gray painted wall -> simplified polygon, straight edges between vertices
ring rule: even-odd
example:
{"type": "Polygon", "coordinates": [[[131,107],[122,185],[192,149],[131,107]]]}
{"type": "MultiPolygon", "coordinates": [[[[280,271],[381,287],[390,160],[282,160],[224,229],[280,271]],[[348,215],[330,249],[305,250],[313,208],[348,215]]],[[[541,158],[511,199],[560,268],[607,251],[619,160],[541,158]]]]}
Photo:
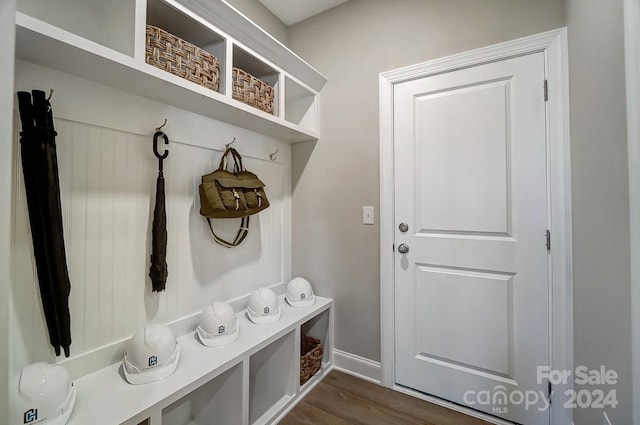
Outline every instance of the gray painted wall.
{"type": "Polygon", "coordinates": [[[353,0],[291,27],[289,33],[289,46],[328,78],[320,98],[320,142],[294,145],[292,149],[293,221],[292,273],[308,277],[320,295],[333,297],[336,301],[335,348],[378,361],[380,357],[379,263],[379,227],[361,225],[362,205],[374,205],[379,210],[378,76],[381,72],[565,26],[564,0],[393,0],[353,0]]]}
{"type": "MultiPolygon", "coordinates": [[[[606,411],[613,424],[631,424],[631,342],[629,228],[624,48],[623,0],[568,0],[566,8],[569,43],[571,128],[573,208],[574,296],[574,348],[575,364],[596,368],[603,365],[618,372],[620,381],[616,389],[620,407],[606,411]]],[[[575,424],[602,424],[601,413],[585,410],[576,412],[575,424]]]]}
{"type": "Polygon", "coordinates": [[[287,43],[287,28],[282,22],[257,0],[227,0],[227,2],[279,41],[286,45],[287,43]]]}
{"type": "MultiPolygon", "coordinates": [[[[378,74],[384,71],[567,25],[569,29],[573,211],[575,364],[595,369],[602,365],[617,371],[621,379],[615,388],[620,405],[606,411],[613,424],[631,424],[631,356],[628,194],[622,0],[566,0],[527,1],[523,0],[396,0],[355,0],[289,28],[289,46],[329,78],[322,92],[320,108],[320,142],[293,145],[293,274],[309,277],[319,293],[336,299],[336,348],[374,360],[379,360],[379,227],[360,225],[362,205],[379,206],[378,137],[378,74]]],[[[588,409],[576,412],[576,424],[603,424],[601,411],[588,409]]]]}

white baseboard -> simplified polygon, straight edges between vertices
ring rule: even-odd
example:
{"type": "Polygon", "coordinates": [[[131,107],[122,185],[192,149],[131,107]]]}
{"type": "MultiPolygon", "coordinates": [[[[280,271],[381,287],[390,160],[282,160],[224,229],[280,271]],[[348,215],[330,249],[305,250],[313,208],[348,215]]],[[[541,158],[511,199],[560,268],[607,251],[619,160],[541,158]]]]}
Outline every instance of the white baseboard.
{"type": "Polygon", "coordinates": [[[363,357],[336,349],[333,349],[333,368],[373,383],[380,384],[381,382],[381,367],[380,363],[363,357]]]}

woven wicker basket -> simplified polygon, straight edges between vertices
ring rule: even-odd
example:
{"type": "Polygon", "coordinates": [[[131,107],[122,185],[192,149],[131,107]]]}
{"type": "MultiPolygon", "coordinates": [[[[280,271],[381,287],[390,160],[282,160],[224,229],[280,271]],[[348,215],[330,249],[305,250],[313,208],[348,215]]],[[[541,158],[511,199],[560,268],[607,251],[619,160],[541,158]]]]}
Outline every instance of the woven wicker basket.
{"type": "Polygon", "coordinates": [[[321,367],[323,355],[323,347],[321,341],[318,339],[304,335],[301,340],[300,378],[300,386],[311,378],[321,367]]]}
{"type": "Polygon", "coordinates": [[[241,69],[234,67],[232,69],[232,96],[233,98],[270,114],[274,114],[274,90],[271,86],[241,69]]]}
{"type": "Polygon", "coordinates": [[[219,65],[216,57],[194,45],[175,36],[158,27],[146,25],[146,51],[145,58],[147,63],[168,72],[213,90],[217,92],[219,84],[219,65]]]}

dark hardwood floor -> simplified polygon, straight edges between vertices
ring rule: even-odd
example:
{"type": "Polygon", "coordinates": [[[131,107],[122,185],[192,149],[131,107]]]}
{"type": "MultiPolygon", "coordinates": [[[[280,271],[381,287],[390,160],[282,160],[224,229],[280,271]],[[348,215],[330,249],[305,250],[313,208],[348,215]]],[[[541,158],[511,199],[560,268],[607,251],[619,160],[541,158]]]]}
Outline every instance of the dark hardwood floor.
{"type": "Polygon", "coordinates": [[[407,395],[377,385],[334,370],[321,381],[280,423],[280,425],[442,425],[481,425],[489,423],[407,395]]]}

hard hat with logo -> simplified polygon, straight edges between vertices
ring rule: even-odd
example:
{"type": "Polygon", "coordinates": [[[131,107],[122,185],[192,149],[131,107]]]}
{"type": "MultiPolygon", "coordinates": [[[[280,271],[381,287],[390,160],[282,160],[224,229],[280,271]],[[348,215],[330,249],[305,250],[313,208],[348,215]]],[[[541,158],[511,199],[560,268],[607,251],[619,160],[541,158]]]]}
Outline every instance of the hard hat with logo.
{"type": "Polygon", "coordinates": [[[263,287],[261,287],[251,293],[247,305],[247,314],[250,320],[255,323],[260,324],[275,322],[279,320],[281,315],[280,302],[273,290],[263,287]]]}
{"type": "Polygon", "coordinates": [[[178,365],[180,354],[180,349],[173,332],[168,326],[160,324],[149,324],[142,330],[134,335],[129,343],[122,362],[125,376],[128,382],[132,384],[143,384],[166,378],[174,372],[178,365]]]}
{"type": "Polygon", "coordinates": [[[33,423],[51,425],[65,425],[69,419],[74,408],[76,397],[76,390],[67,371],[63,366],[43,362],[39,362],[27,366],[22,370],[19,382],[19,395],[13,408],[15,417],[12,422],[16,424],[28,424],[33,423]]]}
{"type": "Polygon", "coordinates": [[[305,278],[297,277],[290,281],[286,288],[285,297],[286,301],[293,307],[305,307],[313,305],[315,302],[315,296],[311,284],[305,278]]]}
{"type": "Polygon", "coordinates": [[[208,305],[204,308],[199,320],[196,330],[200,340],[205,346],[218,346],[230,343],[238,339],[239,333],[239,328],[235,312],[231,306],[222,302],[216,302],[208,305]]]}

